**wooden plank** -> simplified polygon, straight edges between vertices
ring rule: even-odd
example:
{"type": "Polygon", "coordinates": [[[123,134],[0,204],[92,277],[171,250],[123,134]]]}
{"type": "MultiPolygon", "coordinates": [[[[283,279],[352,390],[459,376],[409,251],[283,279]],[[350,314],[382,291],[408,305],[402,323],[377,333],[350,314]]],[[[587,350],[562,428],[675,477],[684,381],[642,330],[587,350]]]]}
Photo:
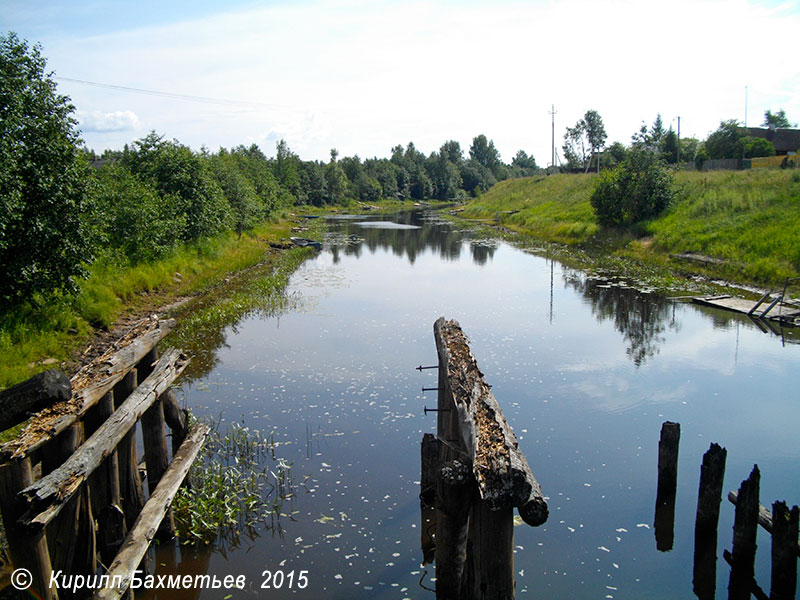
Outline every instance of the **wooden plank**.
{"type": "Polygon", "coordinates": [[[458,418],[460,442],[472,464],[480,496],[492,511],[511,506],[526,507],[527,523],[534,525],[542,524],[547,518],[547,506],[540,487],[519,447],[517,440],[489,386],[485,381],[460,325],[455,320],[447,321],[440,318],[433,327],[437,350],[452,398],[453,417],[458,418]]]}
{"type": "Polygon", "coordinates": [[[108,570],[109,581],[121,581],[120,587],[108,587],[94,594],[94,600],[116,600],[122,597],[129,587],[134,570],[138,567],[156,533],[160,523],[177,491],[201,448],[203,442],[209,431],[208,425],[199,424],[194,427],[174,458],[128,535],[121,550],[108,570]]]}
{"type": "Polygon", "coordinates": [[[171,350],[159,361],[150,377],[132,393],[110,418],[60,467],[27,488],[22,492],[31,504],[31,508],[23,517],[24,524],[34,529],[41,528],[53,518],[86,479],[112,451],[158,397],[165,392],[188,364],[188,360],[179,350],[171,350]]]}
{"type": "Polygon", "coordinates": [[[72,389],[70,381],[66,374],[57,369],[49,369],[0,392],[0,432],[18,424],[28,418],[32,412],[38,411],[56,402],[64,401],[72,397],[72,389]]]}
{"type": "MultiPolygon", "coordinates": [[[[770,533],[773,533],[773,520],[772,513],[765,507],[759,504],[758,522],[764,529],[770,533]]],[[[738,497],[738,492],[734,490],[728,492],[728,499],[732,504],[737,505],[738,497]]],[[[796,548],[798,556],[800,556],[800,540],[799,538],[796,548]]]]}
{"type": "Polygon", "coordinates": [[[118,383],[174,326],[174,320],[153,321],[152,327],[120,349],[101,357],[72,378],[72,396],[67,400],[58,402],[36,414],[24,431],[16,438],[0,446],[0,459],[5,460],[25,456],[44,445],[47,441],[73,425],[98,401],[118,383]],[[87,381],[93,382],[86,386],[87,381]]]}

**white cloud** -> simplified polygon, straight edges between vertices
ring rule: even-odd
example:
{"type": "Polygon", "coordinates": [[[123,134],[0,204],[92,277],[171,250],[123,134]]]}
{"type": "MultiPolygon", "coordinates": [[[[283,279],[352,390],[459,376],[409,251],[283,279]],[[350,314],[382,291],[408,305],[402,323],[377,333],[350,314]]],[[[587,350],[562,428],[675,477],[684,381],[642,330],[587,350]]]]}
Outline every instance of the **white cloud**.
{"type": "Polygon", "coordinates": [[[550,159],[550,106],[556,106],[556,146],[560,148],[566,126],[571,126],[590,108],[600,111],[611,141],[627,142],[643,120],[649,124],[659,112],[667,126],[680,114],[682,134],[704,137],[724,119],[744,117],[744,87],[749,89],[749,124],[760,122],[764,110],[784,108],[791,119],[800,120],[800,76],[776,41],[793,39],[800,26],[797,2],[771,6],[752,0],[678,0],[668,3],[645,0],[558,0],[478,2],[316,1],[242,9],[176,23],[86,36],[71,34],[67,27],[43,46],[51,67],[64,77],[159,91],[259,103],[254,108],[206,104],[62,83],[75,105],[90,114],[122,99],[138,116],[144,130],[154,129],[197,148],[203,144],[211,148],[282,137],[305,159],[326,159],[332,146],[342,155],[387,156],[392,146],[410,141],[427,154],[449,139],[459,140],[466,151],[473,136],[483,133],[492,138],[506,161],[521,147],[544,163],[550,159]]]}
{"type": "Polygon", "coordinates": [[[110,112],[95,111],[85,112],[78,110],[76,114],[82,132],[87,133],[125,132],[130,131],[135,131],[139,129],[139,120],[136,114],[131,111],[121,111],[121,110],[110,112]]]}

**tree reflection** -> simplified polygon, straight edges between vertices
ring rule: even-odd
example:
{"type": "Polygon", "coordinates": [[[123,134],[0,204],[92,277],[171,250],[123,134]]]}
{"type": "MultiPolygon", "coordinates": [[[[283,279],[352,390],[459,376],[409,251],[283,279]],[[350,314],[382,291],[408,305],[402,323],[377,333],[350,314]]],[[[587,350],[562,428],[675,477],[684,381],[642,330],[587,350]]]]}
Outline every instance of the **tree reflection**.
{"type": "Polygon", "coordinates": [[[659,352],[660,345],[665,341],[664,334],[667,328],[678,331],[680,326],[672,317],[672,303],[662,296],[626,287],[610,278],[600,278],[588,277],[577,271],[567,271],[564,276],[566,282],[582,294],[589,304],[598,321],[611,320],[628,344],[626,352],[635,365],[639,367],[659,352]]]}
{"type": "MultiPolygon", "coordinates": [[[[456,260],[460,258],[465,235],[463,231],[455,230],[447,223],[427,220],[424,211],[416,211],[357,219],[342,219],[331,227],[336,232],[326,240],[326,249],[332,252],[334,264],[338,264],[342,255],[359,257],[365,248],[374,254],[377,250],[390,250],[395,256],[407,258],[412,265],[421,253],[429,249],[445,260],[456,260]],[[403,228],[366,227],[362,225],[365,221],[387,221],[398,224],[403,228]]],[[[493,244],[475,242],[469,247],[475,264],[483,265],[493,256],[496,248],[493,244]]]]}

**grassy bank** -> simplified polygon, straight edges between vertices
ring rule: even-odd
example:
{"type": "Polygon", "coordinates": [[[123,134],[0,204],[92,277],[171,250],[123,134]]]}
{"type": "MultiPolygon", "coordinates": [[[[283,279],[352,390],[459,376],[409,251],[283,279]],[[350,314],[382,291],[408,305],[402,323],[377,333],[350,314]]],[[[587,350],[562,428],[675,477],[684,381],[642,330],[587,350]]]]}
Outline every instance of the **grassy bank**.
{"type": "Polygon", "coordinates": [[[501,182],[468,205],[461,216],[503,226],[514,232],[540,241],[566,245],[585,252],[599,260],[614,259],[633,261],[669,271],[720,277],[736,282],[778,286],[787,277],[800,276],[800,172],[779,170],[755,170],[749,171],[681,172],[675,174],[675,201],[659,218],[625,230],[605,230],[598,226],[589,201],[597,175],[560,175],[512,180],[501,182]],[[670,254],[693,253],[720,260],[714,262],[698,263],[670,258],[670,254]]]}
{"type": "Polygon", "coordinates": [[[269,249],[269,242],[289,236],[292,223],[285,218],[273,223],[265,223],[239,238],[232,232],[179,248],[162,260],[134,265],[127,265],[108,259],[98,261],[90,267],[89,277],[79,282],[80,290],[76,295],[53,299],[42,305],[27,304],[0,314],[0,352],[3,358],[0,368],[0,390],[45,369],[64,364],[89,343],[97,330],[107,328],[122,316],[147,310],[154,311],[184,296],[195,295],[226,279],[230,274],[263,261],[269,249]]]}

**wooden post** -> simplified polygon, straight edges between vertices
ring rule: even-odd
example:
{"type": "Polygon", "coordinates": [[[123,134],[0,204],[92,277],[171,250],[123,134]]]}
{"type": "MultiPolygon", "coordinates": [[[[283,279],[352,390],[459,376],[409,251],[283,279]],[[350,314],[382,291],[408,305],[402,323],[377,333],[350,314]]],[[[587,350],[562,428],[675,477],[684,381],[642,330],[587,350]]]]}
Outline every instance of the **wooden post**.
{"type": "MultiPolygon", "coordinates": [[[[97,516],[97,546],[104,564],[110,564],[127,534],[125,519],[121,506],[121,493],[119,479],[119,462],[118,453],[115,448],[89,478],[93,513],[97,516]]],[[[87,414],[84,420],[85,434],[88,439],[114,412],[113,392],[108,392],[87,414]]]]}
{"type": "Polygon", "coordinates": [[[513,507],[491,510],[486,502],[478,501],[473,506],[470,518],[470,575],[465,597],[477,600],[513,600],[515,596],[513,568],[513,507]]]}
{"type": "Polygon", "coordinates": [[[796,547],[798,536],[798,518],[800,514],[800,509],[796,506],[789,510],[785,502],[774,502],[773,507],[772,560],[770,599],[775,600],[794,600],[797,584],[797,560],[796,547]]]}
{"type": "Polygon", "coordinates": [[[456,460],[442,465],[437,480],[437,493],[438,505],[436,529],[436,592],[437,600],[459,600],[462,596],[462,587],[464,567],[466,562],[467,544],[469,529],[469,515],[475,493],[474,480],[471,468],[463,461],[456,460]]]}
{"type": "MultiPolygon", "coordinates": [[[[135,440],[135,425],[123,438],[117,447],[119,467],[119,483],[122,499],[122,510],[125,516],[126,527],[129,531],[144,504],[144,492],[138,469],[138,461],[135,440]]],[[[118,408],[136,387],[137,377],[136,369],[132,369],[113,389],[115,408],[118,408]]]]}
{"type": "Polygon", "coordinates": [[[672,549],[674,541],[674,515],[677,480],[678,452],[680,435],[680,423],[665,421],[662,426],[659,444],[658,461],[658,482],[654,524],[657,549],[661,551],[668,551],[672,549]]]}
{"type": "Polygon", "coordinates": [[[44,530],[31,535],[22,531],[17,520],[27,509],[27,504],[19,492],[34,482],[30,458],[25,458],[13,459],[0,466],[0,507],[11,559],[15,568],[25,568],[33,575],[33,581],[30,589],[39,598],[49,600],[58,600],[58,590],[49,588],[49,579],[52,569],[47,540],[44,530]]]}
{"type": "MultiPolygon", "coordinates": [[[[82,491],[74,495],[47,527],[48,545],[54,570],[69,573],[76,573],[88,574],[89,564],[80,565],[83,561],[78,547],[85,541],[78,534],[83,530],[86,534],[88,522],[81,523],[82,518],[89,519],[87,507],[82,506],[82,491]]],[[[69,429],[63,432],[51,442],[44,453],[42,463],[42,475],[45,476],[56,469],[73,454],[79,444],[80,426],[74,425],[69,429]]]]}
{"type": "Polygon", "coordinates": [[[756,549],[756,538],[758,523],[760,473],[756,464],[747,480],[743,481],[739,490],[734,519],[733,547],[731,558],[732,567],[729,583],[729,600],[746,600],[750,598],[751,584],[753,580],[756,549]]]}
{"type": "Polygon", "coordinates": [[[439,463],[439,441],[432,433],[426,433],[423,437],[421,448],[420,508],[421,512],[421,545],[423,556],[423,564],[434,563],[435,547],[434,533],[436,526],[436,481],[439,463]]]}
{"type": "MultiPolygon", "coordinates": [[[[150,494],[154,492],[169,463],[167,451],[164,412],[161,397],[143,414],[141,421],[147,471],[148,487],[150,494]]],[[[156,537],[161,541],[169,540],[175,536],[175,527],[172,509],[170,507],[161,523],[156,537]]]]}
{"type": "Polygon", "coordinates": [[[700,600],[714,600],[716,588],[716,553],[718,534],[718,523],[727,451],[716,443],[712,443],[708,451],[704,454],[701,467],[695,528],[695,540],[693,578],[693,591],[700,600]]]}
{"type": "Polygon", "coordinates": [[[171,430],[172,438],[171,447],[173,456],[176,454],[178,449],[188,434],[188,412],[180,408],[173,391],[169,390],[162,396],[163,402],[165,421],[171,430]]]}

